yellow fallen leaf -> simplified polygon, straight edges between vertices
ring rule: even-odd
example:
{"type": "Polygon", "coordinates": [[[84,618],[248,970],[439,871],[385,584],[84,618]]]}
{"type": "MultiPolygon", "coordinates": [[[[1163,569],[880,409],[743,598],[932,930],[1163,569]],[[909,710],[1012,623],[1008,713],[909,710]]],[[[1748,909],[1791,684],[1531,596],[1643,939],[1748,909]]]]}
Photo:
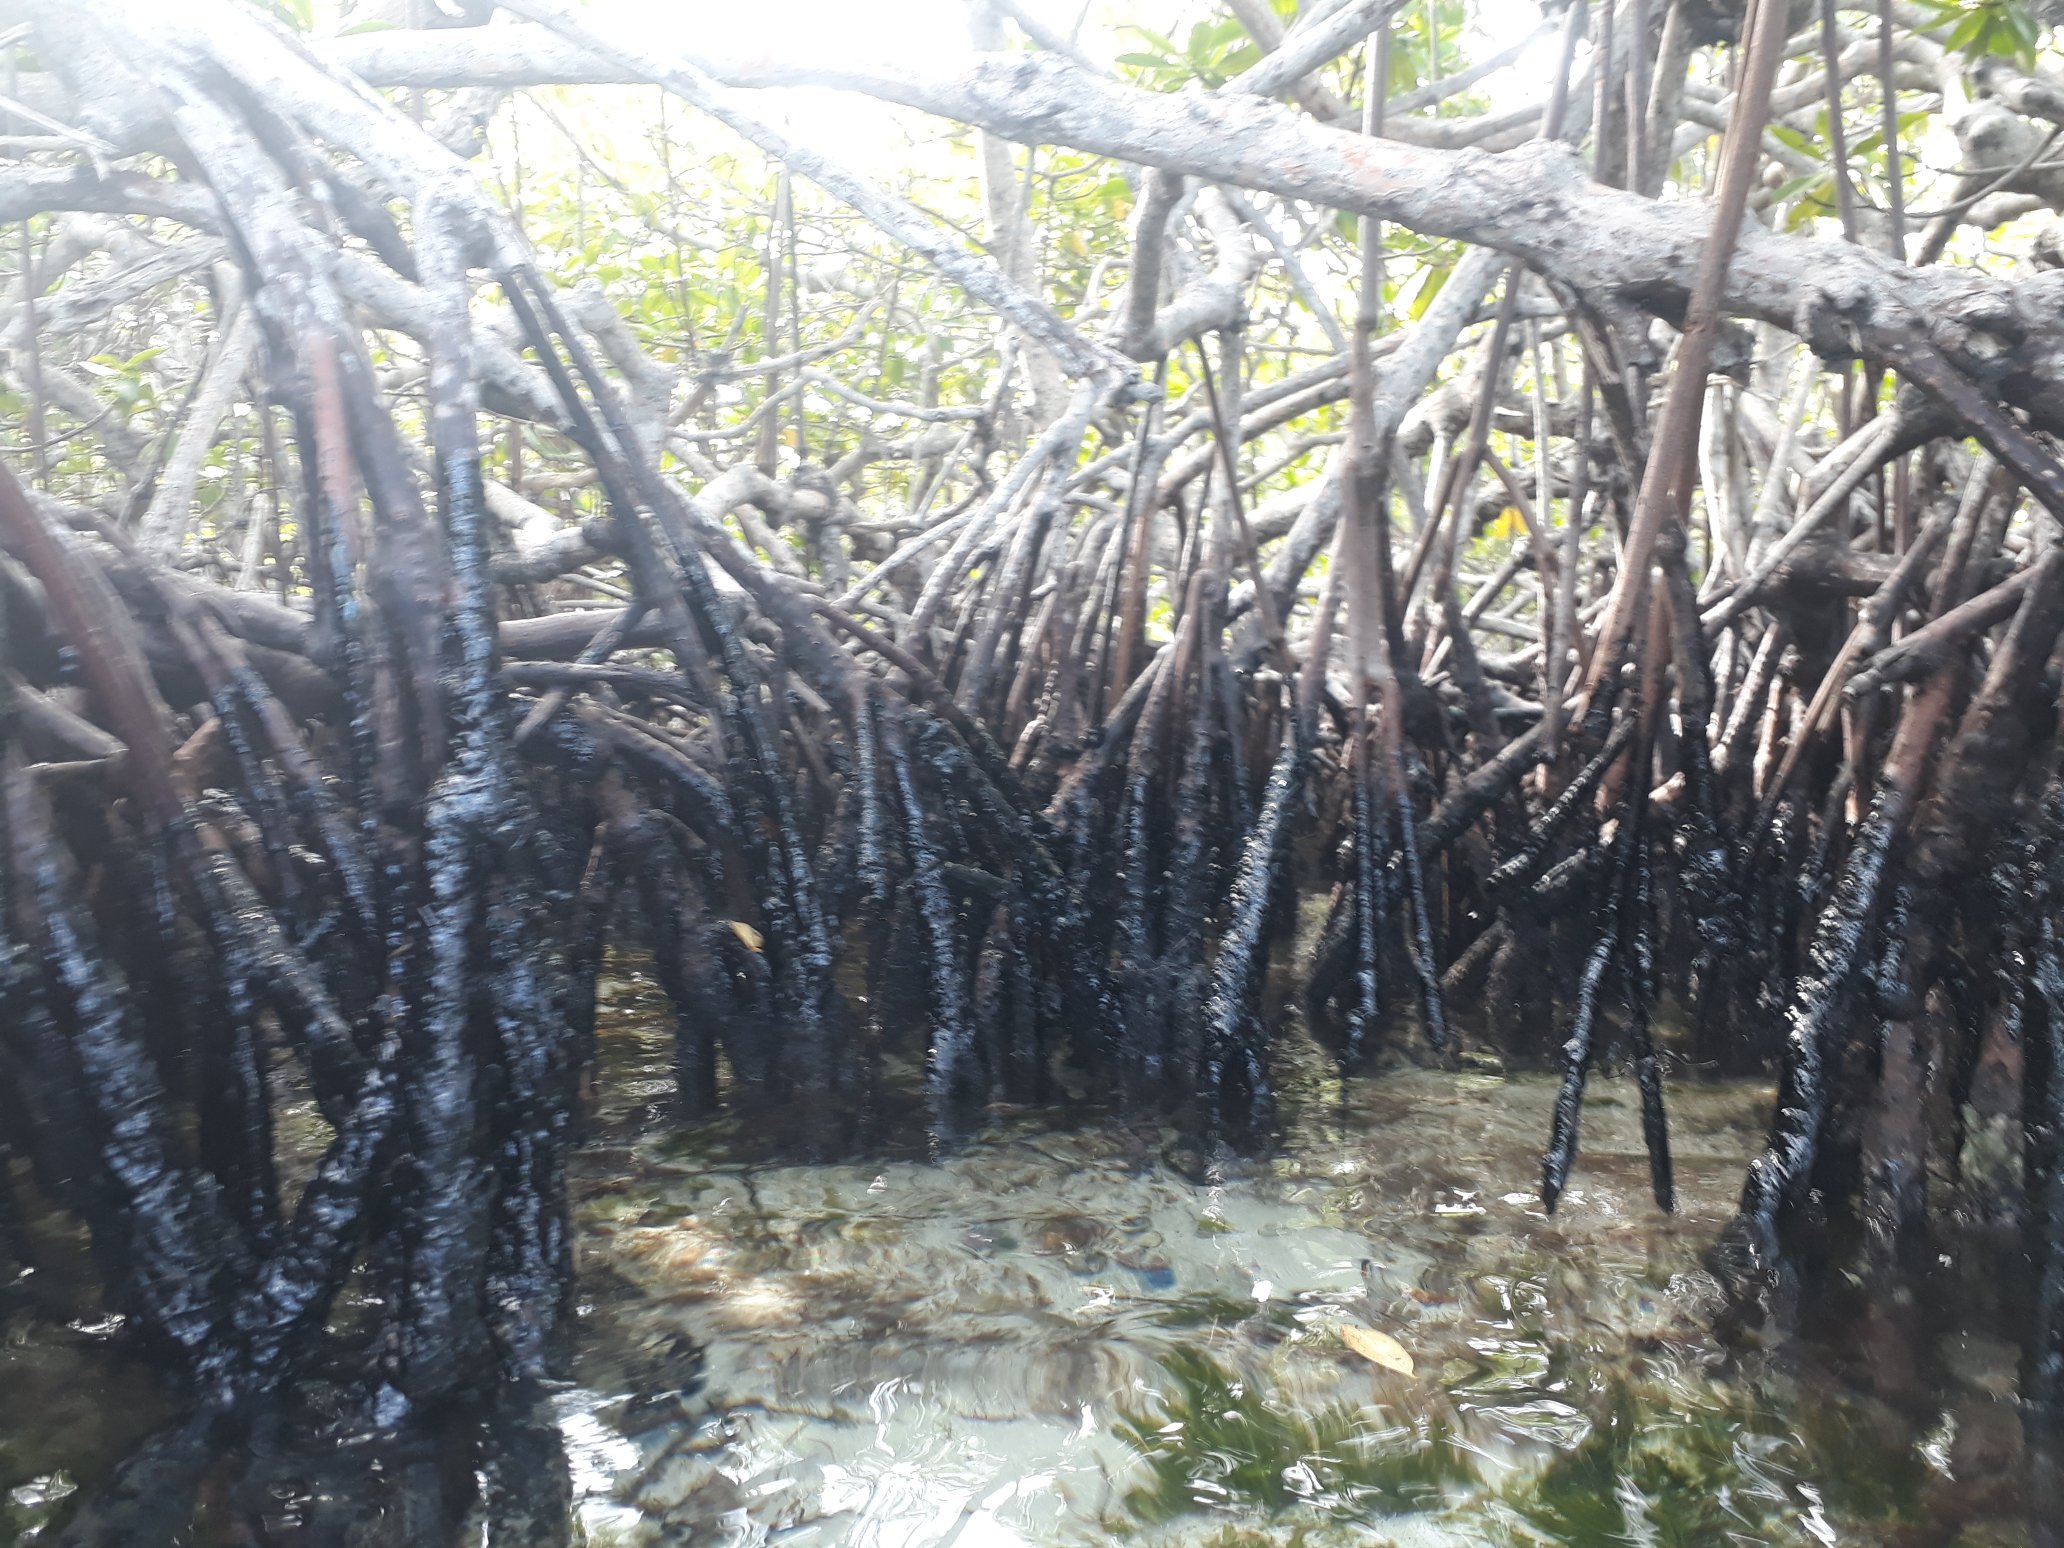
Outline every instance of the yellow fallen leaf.
{"type": "Polygon", "coordinates": [[[729,920],[728,925],[740,941],[751,951],[758,953],[762,951],[764,942],[761,932],[743,921],[729,920]]]}
{"type": "Polygon", "coordinates": [[[1385,1333],[1359,1325],[1342,1323],[1338,1329],[1339,1337],[1346,1346],[1378,1366],[1409,1376],[1415,1373],[1415,1365],[1409,1353],[1396,1339],[1385,1333]]]}

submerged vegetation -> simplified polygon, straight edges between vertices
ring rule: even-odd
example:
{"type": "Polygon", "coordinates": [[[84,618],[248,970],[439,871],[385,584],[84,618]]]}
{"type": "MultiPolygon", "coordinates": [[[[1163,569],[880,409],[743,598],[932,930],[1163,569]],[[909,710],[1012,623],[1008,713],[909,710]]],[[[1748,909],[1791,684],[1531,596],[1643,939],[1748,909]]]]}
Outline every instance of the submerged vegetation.
{"type": "MultiPolygon", "coordinates": [[[[1344,1403],[1309,1412],[1238,1378],[1203,1354],[1179,1351],[1166,1362],[1166,1396],[1157,1410],[1121,1421],[1120,1433],[1140,1454],[1150,1479],[1125,1497],[1132,1518],[1152,1525],[1195,1511],[1262,1520],[1298,1506],[1316,1522],[1353,1523],[1380,1534],[1386,1518],[1412,1513],[1438,1514],[1454,1495],[1477,1528],[1471,1540],[1516,1545],[1656,1544],[1658,1548],[1691,1548],[1734,1540],[1765,1542],[1842,1539],[1836,1525],[1886,1541],[1922,1521],[1926,1465],[1896,1444],[1873,1444],[1855,1412],[1811,1400],[1779,1412],[1718,1384],[1638,1389],[1635,1378],[1620,1378],[1604,1393],[1579,1394],[1598,1411],[1594,1421],[1578,1417],[1579,1436],[1543,1461],[1521,1460],[1487,1499],[1472,1496],[1484,1460],[1435,1418],[1398,1425],[1381,1405],[1344,1403]]],[[[1513,1392],[1503,1402],[1516,1410],[1529,1399],[1513,1392]]]]}
{"type": "MultiPolygon", "coordinates": [[[[0,6],[9,63],[0,469],[0,1256],[37,1268],[53,1212],[84,1229],[100,1307],[163,1374],[185,1417],[66,1509],[65,1543],[240,1539],[272,1490],[341,1490],[374,1436],[403,1446],[384,1484],[414,1540],[564,1541],[565,1488],[533,1401],[564,1369],[574,1302],[567,1168],[595,1091],[597,978],[612,944],[648,951],[674,1032],[667,1107],[816,1154],[913,1142],[943,1153],[994,1115],[1047,1104],[1169,1118],[1190,1166],[1269,1148],[1281,1122],[1287,1022],[1309,1022],[1346,1075],[1423,1058],[1559,1071],[1537,1189],[1548,1210],[1582,1185],[1587,1083],[1616,1054],[1633,1072],[1655,1208],[1676,1202],[1670,1076],[1772,1071],[1779,1101],[1712,1258],[1730,1339],[1774,1341],[1851,1308],[1892,1348],[1936,1266],[1971,1254],[2023,1348],[2021,1399],[2038,1456],[2064,1406],[2064,733],[2064,323],[2049,14],[2036,8],[1565,0],[1521,38],[1466,0],[1249,0],[1061,22],[1021,0],[970,0],[967,54],[851,48],[770,15],[741,52],[618,6],[429,0],[393,7],[81,0],[0,6]],[[950,127],[886,176],[842,162],[885,105],[950,127]],[[844,91],[830,137],[788,126],[762,88],[844,91]],[[257,1438],[260,1461],[225,1483],[223,1445],[257,1438]]],[[[1132,1433],[1155,1462],[1142,1509],[1173,1512],[1207,1483],[1269,1504],[1322,1456],[1343,1491],[1434,1488],[1443,1447],[1367,1452],[1347,1414],[1279,1412],[1200,1362],[1132,1433]]],[[[1690,1501],[1682,1524],[1594,1517],[1588,1467],[1647,1499],[1697,1494],[1697,1463],[1609,1423],[1540,1480],[1540,1530],[1697,1541],[1730,1507],[1690,1501]]]]}
{"type": "Polygon", "coordinates": [[[1198,1509],[1278,1510],[1291,1505],[1313,1506],[1326,1515],[1361,1521],[1439,1504],[1444,1483],[1474,1476],[1465,1456],[1436,1431],[1387,1427],[1367,1410],[1343,1402],[1312,1413],[1250,1388],[1202,1354],[1178,1349],[1163,1362],[1170,1391],[1156,1412],[1121,1419],[1118,1433],[1143,1456],[1153,1480],[1129,1493],[1125,1503],[1136,1516],[1151,1523],[1198,1509]]]}

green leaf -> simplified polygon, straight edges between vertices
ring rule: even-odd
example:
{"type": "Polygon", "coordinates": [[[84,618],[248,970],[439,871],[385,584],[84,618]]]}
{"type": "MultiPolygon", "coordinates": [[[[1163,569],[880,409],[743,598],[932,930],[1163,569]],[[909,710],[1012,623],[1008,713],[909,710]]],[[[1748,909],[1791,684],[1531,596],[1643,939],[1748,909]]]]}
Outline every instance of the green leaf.
{"type": "Polygon", "coordinates": [[[1828,174],[1816,171],[1802,175],[1780,186],[1772,196],[1774,203],[1784,203],[1810,193],[1818,194],[1824,189],[1832,193],[1832,179],[1828,174]]]}
{"type": "Polygon", "coordinates": [[[1165,61],[1177,55],[1180,51],[1172,40],[1166,36],[1143,26],[1135,25],[1128,25],[1118,29],[1122,32],[1128,32],[1142,39],[1159,52],[1160,61],[1165,61]]]}
{"type": "Polygon", "coordinates": [[[1424,276],[1410,305],[1410,315],[1415,321],[1421,318],[1428,307],[1441,291],[1452,272],[1452,263],[1436,266],[1431,266],[1424,270],[1424,276]]]}

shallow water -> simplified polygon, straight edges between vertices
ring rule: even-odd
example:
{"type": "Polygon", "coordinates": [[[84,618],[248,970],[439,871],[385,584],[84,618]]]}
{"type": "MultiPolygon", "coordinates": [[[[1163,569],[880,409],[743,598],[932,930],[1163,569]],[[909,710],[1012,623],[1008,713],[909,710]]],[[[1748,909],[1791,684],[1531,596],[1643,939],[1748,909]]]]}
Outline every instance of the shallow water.
{"type": "Polygon", "coordinates": [[[647,1132],[634,1099],[666,1090],[666,1055],[636,976],[617,984],[606,1086],[632,1095],[608,1110],[579,1170],[587,1346],[570,1406],[591,1444],[579,1480],[582,1515],[600,1540],[905,1548],[1105,1542],[1357,1544],[2019,1542],[2013,1347],[1970,1327],[1939,1326],[1913,1358],[1932,1380],[1921,1404],[1891,1405],[1841,1370],[1841,1349],[1725,1355],[1710,1334],[1716,1291],[1698,1258],[1727,1217],[1768,1119],[1770,1089],[1753,1083],[1682,1083],[1670,1089],[1680,1212],[1666,1217],[1653,1206],[1632,1083],[1601,1078],[1586,1106],[1580,1171],[1553,1218],[1535,1193],[1554,1086],[1546,1076],[1399,1068],[1340,1087],[1315,1057],[1289,1081],[1287,1143],[1271,1158],[1204,1169],[1169,1131],[1115,1123],[1059,1128],[1022,1114],[944,1156],[812,1166],[748,1163],[744,1139],[647,1132]],[[685,1395],[653,1405],[654,1372],[671,1363],[685,1395]]]}
{"type": "MultiPolygon", "coordinates": [[[[573,1172],[581,1252],[580,1343],[572,1383],[549,1396],[588,1543],[990,1548],[1133,1541],[1145,1544],[2009,1544],[2026,1542],[2013,1349],[1983,1288],[1769,1352],[1724,1352],[1710,1333],[1716,1289],[1700,1265],[1767,1123],[1771,1092],[1757,1083],[1680,1082],[1669,1089],[1680,1211],[1665,1217],[1652,1205],[1632,1083],[1594,1081],[1577,1175],[1553,1218],[1534,1192],[1554,1087],[1544,1075],[1399,1067],[1342,1086],[1315,1052],[1287,1071],[1285,1144],[1271,1157],[1208,1166],[1170,1129],[1017,1113],[945,1153],[801,1166],[752,1159],[793,1143],[729,1123],[682,1131],[666,1117],[671,1052],[664,999],[635,972],[605,982],[599,1110],[573,1172]]],[[[15,1284],[0,1302],[0,1537],[26,1540],[168,1412],[102,1322],[57,1316],[61,1286],[15,1284]]]]}

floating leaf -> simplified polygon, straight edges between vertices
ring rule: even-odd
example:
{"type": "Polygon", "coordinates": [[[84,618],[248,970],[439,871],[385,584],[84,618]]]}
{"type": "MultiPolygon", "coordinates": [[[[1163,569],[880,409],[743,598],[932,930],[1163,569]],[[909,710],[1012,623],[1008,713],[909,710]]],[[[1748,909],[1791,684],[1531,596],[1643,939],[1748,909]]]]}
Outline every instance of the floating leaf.
{"type": "Polygon", "coordinates": [[[1408,1376],[1415,1374],[1415,1364],[1410,1354],[1396,1339],[1383,1332],[1356,1324],[1342,1323],[1337,1330],[1343,1344],[1378,1366],[1408,1376]]]}

